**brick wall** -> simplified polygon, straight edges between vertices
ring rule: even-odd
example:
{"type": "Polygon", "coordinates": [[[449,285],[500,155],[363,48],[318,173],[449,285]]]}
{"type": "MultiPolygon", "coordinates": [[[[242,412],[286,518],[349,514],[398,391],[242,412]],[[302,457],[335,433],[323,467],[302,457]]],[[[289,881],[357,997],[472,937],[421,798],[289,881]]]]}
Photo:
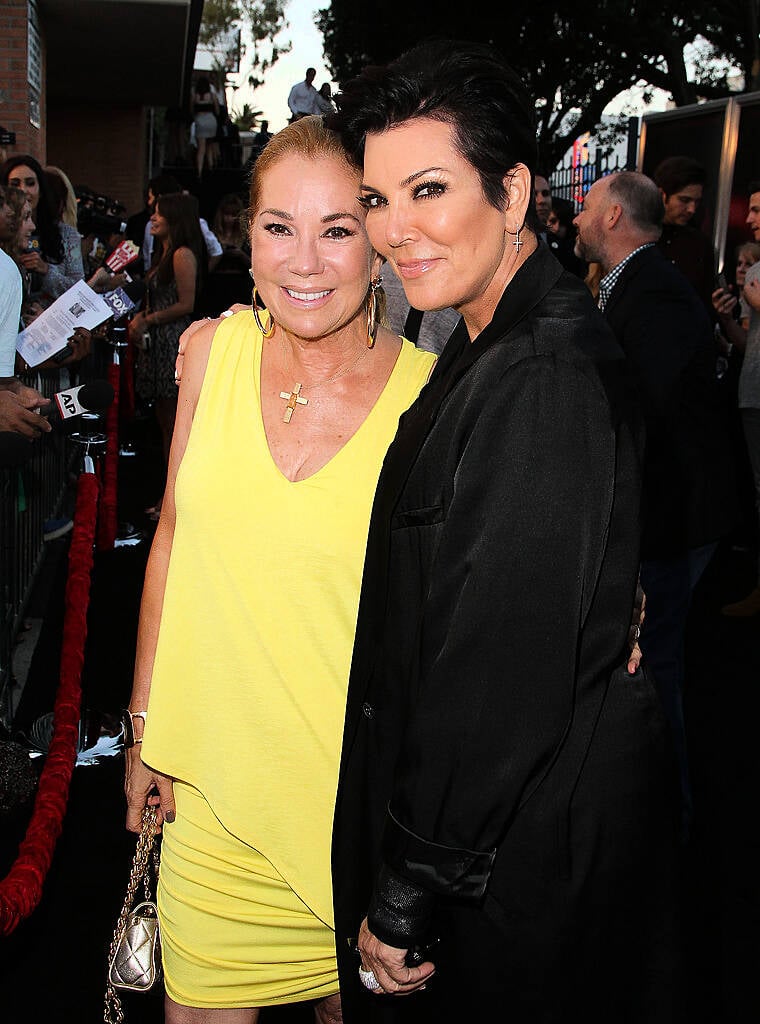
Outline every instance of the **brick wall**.
{"type": "Polygon", "coordinates": [[[62,168],[75,186],[86,185],[97,193],[107,195],[125,204],[128,216],[142,209],[144,205],[146,154],[145,108],[138,106],[130,108],[112,108],[107,106],[79,105],[68,103],[58,106],[51,100],[48,111],[47,138],[47,162],[62,168]]]}
{"type": "Polygon", "coordinates": [[[36,129],[29,121],[29,85],[27,79],[28,13],[27,0],[2,0],[0,7],[0,125],[16,134],[16,145],[5,147],[5,157],[27,152],[44,164],[46,160],[45,151],[45,94],[44,41],[43,37],[42,96],[40,101],[41,127],[36,129]]]}

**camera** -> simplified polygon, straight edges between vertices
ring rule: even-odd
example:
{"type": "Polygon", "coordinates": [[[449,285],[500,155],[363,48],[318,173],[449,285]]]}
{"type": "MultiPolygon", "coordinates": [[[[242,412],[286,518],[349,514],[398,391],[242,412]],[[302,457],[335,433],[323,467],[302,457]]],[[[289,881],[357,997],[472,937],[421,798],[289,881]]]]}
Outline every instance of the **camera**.
{"type": "Polygon", "coordinates": [[[85,237],[93,235],[105,240],[115,234],[123,234],[126,230],[126,222],[123,217],[127,209],[116,200],[108,196],[93,193],[80,188],[77,192],[78,211],[77,216],[77,230],[85,237]]]}

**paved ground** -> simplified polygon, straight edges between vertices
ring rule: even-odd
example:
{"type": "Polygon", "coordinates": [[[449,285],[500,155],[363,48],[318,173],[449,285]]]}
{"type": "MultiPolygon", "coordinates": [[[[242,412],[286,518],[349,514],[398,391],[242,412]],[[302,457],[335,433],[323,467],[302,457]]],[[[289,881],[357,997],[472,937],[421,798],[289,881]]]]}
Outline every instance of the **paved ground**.
{"type": "MultiPolygon", "coordinates": [[[[730,621],[719,614],[720,605],[742,596],[752,585],[753,551],[734,549],[739,536],[723,544],[696,591],[687,640],[688,672],[686,707],[695,800],[693,837],[683,852],[682,895],[684,926],[681,1024],[745,1024],[760,1020],[760,993],[756,982],[760,949],[759,843],[755,823],[759,785],[757,725],[760,711],[760,618],[730,621]]],[[[106,955],[128,877],[133,841],[123,829],[122,762],[118,757],[108,763],[75,769],[65,823],[38,909],[7,938],[0,940],[0,1020],[5,1024],[66,1020],[95,1024],[101,1021],[106,955]]],[[[148,546],[148,542],[97,556],[94,570],[83,686],[86,706],[94,712],[112,713],[125,703],[130,692],[137,614],[148,546]]],[[[17,659],[26,676],[15,725],[24,731],[53,704],[57,680],[68,539],[51,543],[48,558],[28,614],[38,629],[23,637],[17,659]]],[[[155,500],[161,486],[149,424],[136,424],[135,439],[141,457],[120,460],[120,518],[145,526],[141,510],[155,500]]],[[[150,994],[125,998],[127,1024],[161,1024],[161,997],[150,994]]],[[[0,878],[13,862],[29,816],[21,811],[0,833],[0,878]]],[[[304,1024],[313,1018],[304,1008],[268,1010],[261,1017],[268,1024],[304,1024]]]]}

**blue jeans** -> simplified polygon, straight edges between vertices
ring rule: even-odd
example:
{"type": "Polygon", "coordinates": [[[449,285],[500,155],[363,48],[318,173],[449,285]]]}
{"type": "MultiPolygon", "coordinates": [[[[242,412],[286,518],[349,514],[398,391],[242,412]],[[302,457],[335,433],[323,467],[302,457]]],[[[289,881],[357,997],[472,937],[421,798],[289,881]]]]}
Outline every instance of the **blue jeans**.
{"type": "Polygon", "coordinates": [[[646,599],[644,620],[639,641],[644,661],[652,673],[672,733],[673,743],[679,769],[682,799],[682,821],[684,836],[688,833],[693,806],[689,773],[683,706],[686,625],[693,590],[717,549],[717,541],[701,547],[691,549],[681,557],[665,560],[643,560],[640,569],[640,580],[646,599]]]}

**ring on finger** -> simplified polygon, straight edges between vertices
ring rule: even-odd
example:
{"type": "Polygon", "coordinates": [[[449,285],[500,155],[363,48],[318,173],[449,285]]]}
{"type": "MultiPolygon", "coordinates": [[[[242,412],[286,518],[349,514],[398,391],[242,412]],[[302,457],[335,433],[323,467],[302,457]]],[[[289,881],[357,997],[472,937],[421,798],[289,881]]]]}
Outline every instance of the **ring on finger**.
{"type": "Polygon", "coordinates": [[[365,970],[361,967],[359,967],[359,974],[360,980],[364,987],[371,991],[375,991],[381,988],[381,986],[372,970],[365,970]]]}

